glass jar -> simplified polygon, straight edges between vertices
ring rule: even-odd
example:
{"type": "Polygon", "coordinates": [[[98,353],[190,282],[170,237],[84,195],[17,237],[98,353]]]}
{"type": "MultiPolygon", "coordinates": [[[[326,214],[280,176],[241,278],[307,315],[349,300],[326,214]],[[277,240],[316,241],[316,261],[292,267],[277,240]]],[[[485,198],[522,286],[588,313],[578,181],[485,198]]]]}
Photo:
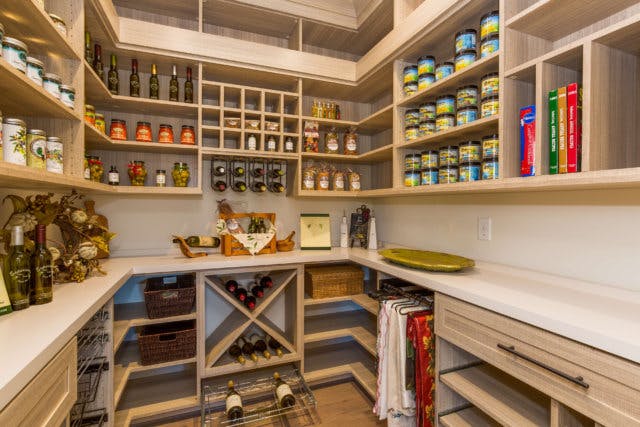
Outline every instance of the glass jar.
{"type": "Polygon", "coordinates": [[[499,12],[496,10],[486,14],[481,17],[480,26],[480,36],[481,40],[493,35],[499,35],[499,12]]]}
{"type": "Polygon", "coordinates": [[[430,168],[422,170],[421,175],[421,180],[420,185],[433,185],[438,184],[439,172],[438,168],[430,168]]]}
{"type": "Polygon", "coordinates": [[[418,125],[420,121],[421,117],[420,110],[418,109],[407,109],[404,115],[404,122],[405,126],[409,126],[418,125]]]}
{"type": "Polygon", "coordinates": [[[449,166],[457,166],[459,161],[459,151],[457,146],[444,146],[439,148],[439,163],[440,167],[449,166]]]}
{"type": "Polygon", "coordinates": [[[345,189],[345,175],[342,171],[337,171],[333,173],[332,186],[332,187],[334,191],[344,191],[345,189]]]}
{"type": "Polygon", "coordinates": [[[410,125],[412,126],[406,126],[405,129],[405,141],[410,141],[418,138],[419,136],[419,126],[415,125],[410,125]]]}
{"type": "Polygon", "coordinates": [[[46,155],[46,132],[39,129],[31,129],[27,131],[26,144],[27,166],[38,169],[45,169],[46,155]]]}
{"type": "Polygon", "coordinates": [[[90,172],[89,162],[90,158],[95,157],[93,156],[85,155],[84,162],[83,176],[85,180],[90,180],[91,177],[90,172]]]}
{"type": "Polygon", "coordinates": [[[420,185],[421,176],[421,172],[418,170],[416,171],[405,171],[404,176],[404,183],[405,187],[416,187],[420,185]]]}
{"type": "Polygon", "coordinates": [[[295,152],[295,143],[293,139],[294,138],[288,137],[285,139],[284,148],[284,152],[288,153],[292,153],[295,152]]]}
{"type": "Polygon", "coordinates": [[[151,123],[147,122],[139,121],[137,123],[135,140],[139,142],[152,142],[152,136],[151,123]]]}
{"type": "Polygon", "coordinates": [[[126,121],[117,119],[112,119],[110,127],[110,138],[114,140],[118,140],[123,141],[127,140],[127,134],[126,121]]]}
{"type": "Polygon", "coordinates": [[[420,119],[422,121],[431,120],[435,120],[436,116],[436,104],[432,102],[427,102],[429,103],[424,103],[419,105],[420,119]]]}
{"type": "Polygon", "coordinates": [[[187,163],[183,162],[175,162],[172,172],[172,176],[174,183],[174,187],[187,187],[190,179],[190,173],[189,168],[187,163]]]}
{"type": "Polygon", "coordinates": [[[3,159],[5,162],[22,165],[26,166],[27,162],[26,151],[26,137],[27,133],[26,124],[23,120],[15,118],[8,118],[3,118],[2,135],[2,143],[3,159]]]}
{"type": "Polygon", "coordinates": [[[104,175],[104,167],[103,163],[99,157],[95,156],[89,156],[88,160],[89,176],[89,180],[96,182],[102,182],[104,175]]]}
{"type": "Polygon", "coordinates": [[[461,109],[467,107],[476,107],[478,103],[478,87],[475,85],[466,85],[458,88],[456,92],[456,108],[461,109]]]}
{"type": "Polygon", "coordinates": [[[174,140],[174,135],[172,125],[166,124],[160,124],[159,128],[158,137],[158,142],[161,143],[166,143],[173,144],[174,140]]]}
{"type": "Polygon", "coordinates": [[[455,71],[459,71],[467,67],[476,61],[477,55],[475,50],[464,50],[456,55],[455,60],[455,71]]]}
{"type": "Polygon", "coordinates": [[[481,162],[482,158],[481,151],[481,145],[479,141],[468,141],[460,143],[459,148],[459,163],[477,163],[481,162]]]}
{"type": "Polygon", "coordinates": [[[423,90],[429,87],[429,86],[435,82],[435,74],[431,73],[427,73],[425,74],[421,74],[419,77],[418,86],[418,90],[423,90]]]}
{"type": "Polygon", "coordinates": [[[68,108],[75,109],[75,90],[72,86],[66,85],[60,85],[60,99],[68,108]]]}
{"type": "Polygon", "coordinates": [[[472,107],[465,107],[457,110],[456,117],[456,125],[459,126],[467,124],[477,120],[478,116],[478,108],[474,106],[472,107]]]}
{"type": "Polygon", "coordinates": [[[482,163],[482,180],[499,179],[499,162],[498,158],[491,158],[489,159],[484,159],[482,163]]]}
{"type": "Polygon", "coordinates": [[[157,187],[166,187],[166,171],[164,170],[156,170],[155,185],[157,187]]]}
{"type": "Polygon", "coordinates": [[[436,132],[444,131],[455,126],[456,118],[455,114],[439,114],[436,119],[436,132]]]}
{"type": "Polygon", "coordinates": [[[410,96],[414,94],[418,91],[418,82],[406,82],[408,83],[404,83],[403,91],[405,95],[406,96],[410,96]]]}
{"type": "Polygon", "coordinates": [[[488,159],[497,158],[499,154],[499,139],[497,134],[492,134],[494,135],[489,135],[482,137],[482,155],[483,159],[488,159]]]}
{"type": "Polygon", "coordinates": [[[436,132],[436,120],[425,120],[420,122],[418,136],[421,137],[431,135],[436,132]]]}
{"type": "Polygon", "coordinates": [[[418,72],[418,68],[419,67],[411,65],[413,66],[408,66],[404,67],[403,72],[403,80],[404,84],[409,83],[418,83],[418,79],[419,77],[418,72]]]}
{"type": "Polygon", "coordinates": [[[325,153],[330,154],[338,154],[339,150],[339,143],[337,130],[335,128],[331,128],[325,135],[325,153]]]}
{"type": "Polygon", "coordinates": [[[454,70],[454,64],[451,62],[443,62],[445,63],[438,64],[436,67],[435,75],[436,79],[436,81],[441,80],[449,76],[449,75],[453,74],[454,70]]]}
{"type": "Polygon", "coordinates": [[[361,190],[361,178],[359,173],[355,172],[348,172],[349,191],[357,191],[361,190]]]}
{"type": "Polygon", "coordinates": [[[487,97],[482,99],[481,106],[481,117],[483,118],[488,117],[499,114],[499,97],[498,95],[487,97]]]}
{"type": "Polygon", "coordinates": [[[418,76],[435,72],[435,57],[427,55],[428,56],[422,56],[418,58],[418,76]]]}
{"type": "Polygon", "coordinates": [[[344,152],[345,155],[358,155],[358,136],[354,128],[350,128],[343,136],[344,152]]]}
{"type": "Polygon", "coordinates": [[[36,58],[31,57],[27,57],[27,62],[26,75],[39,86],[43,86],[44,67],[44,63],[36,58]]]}
{"type": "Polygon", "coordinates": [[[61,77],[56,74],[52,73],[45,73],[43,79],[43,88],[52,95],[55,99],[60,99],[60,87],[62,82],[61,77]]]}
{"type": "Polygon", "coordinates": [[[91,125],[94,126],[96,125],[96,115],[95,108],[93,105],[85,104],[85,111],[84,115],[85,121],[86,122],[91,125]]]}
{"type": "Polygon", "coordinates": [[[499,35],[494,35],[486,38],[482,41],[480,51],[480,57],[483,58],[488,56],[499,50],[499,35]]]}
{"type": "Polygon", "coordinates": [[[458,182],[458,178],[459,174],[458,166],[444,166],[439,168],[438,182],[441,184],[454,183],[458,182]]]}
{"type": "Polygon", "coordinates": [[[277,141],[274,135],[269,135],[267,138],[266,147],[266,151],[271,152],[276,152],[277,150],[277,141]]]}
{"type": "Polygon", "coordinates": [[[433,169],[433,168],[437,169],[439,165],[439,155],[438,151],[434,150],[430,150],[421,152],[421,168],[424,169],[433,169]]]}
{"type": "Polygon", "coordinates": [[[144,186],[147,174],[147,172],[144,161],[135,160],[128,164],[128,175],[132,186],[144,186]]]}
{"type": "Polygon", "coordinates": [[[477,162],[469,162],[459,165],[459,182],[471,182],[480,180],[481,176],[481,163],[477,162]]]}
{"type": "Polygon", "coordinates": [[[62,139],[58,137],[51,136],[47,138],[46,149],[46,171],[61,174],[64,172],[63,150],[64,150],[62,139]]]}
{"type": "Polygon", "coordinates": [[[481,80],[481,97],[482,99],[499,94],[499,73],[490,73],[483,76],[481,80]]]}
{"type": "Polygon", "coordinates": [[[436,116],[443,114],[455,114],[455,106],[456,98],[452,95],[441,95],[436,100],[436,116]]]}
{"type": "Polygon", "coordinates": [[[95,128],[103,134],[106,134],[106,124],[105,120],[104,115],[100,113],[96,113],[95,116],[95,128]]]}
{"type": "Polygon", "coordinates": [[[315,177],[316,173],[314,167],[306,167],[302,172],[302,179],[301,183],[302,187],[302,190],[315,190],[315,177]]]}
{"type": "Polygon", "coordinates": [[[195,145],[196,141],[195,131],[194,126],[187,125],[183,125],[181,131],[180,142],[181,144],[190,145],[195,145]]]}
{"type": "Polygon", "coordinates": [[[20,71],[26,74],[27,66],[28,49],[26,44],[19,40],[11,37],[4,36],[2,47],[2,55],[9,64],[20,71]]]}
{"type": "Polygon", "coordinates": [[[247,138],[246,144],[246,148],[247,150],[256,151],[257,149],[257,139],[255,135],[254,134],[250,134],[247,138]]]}
{"type": "Polygon", "coordinates": [[[405,163],[404,167],[405,171],[411,171],[420,170],[421,168],[421,155],[416,153],[414,154],[409,154],[405,155],[405,163]]]}
{"type": "Polygon", "coordinates": [[[473,29],[468,29],[458,32],[455,36],[455,53],[457,54],[465,50],[476,50],[477,31],[473,29]]]}
{"type": "Polygon", "coordinates": [[[61,33],[66,36],[67,34],[67,27],[63,19],[55,14],[49,13],[49,16],[53,22],[56,29],[61,33]]]}

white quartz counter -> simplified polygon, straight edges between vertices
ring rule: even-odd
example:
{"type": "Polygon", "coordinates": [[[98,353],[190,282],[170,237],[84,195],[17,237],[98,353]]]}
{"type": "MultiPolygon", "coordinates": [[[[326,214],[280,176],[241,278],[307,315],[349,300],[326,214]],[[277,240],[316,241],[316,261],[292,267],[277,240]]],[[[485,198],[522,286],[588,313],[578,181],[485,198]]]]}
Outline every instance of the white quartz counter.
{"type": "Polygon", "coordinates": [[[0,317],[0,408],[4,407],[46,364],[101,306],[107,302],[130,276],[137,274],[155,274],[159,273],[339,261],[348,260],[500,313],[636,362],[640,364],[640,293],[622,290],[521,269],[480,262],[475,268],[459,273],[430,273],[401,267],[384,261],[377,253],[361,249],[333,249],[329,251],[297,251],[270,255],[229,257],[214,255],[203,258],[159,257],[117,258],[105,262],[106,276],[93,277],[80,284],[73,283],[56,286],[52,303],[0,317]]]}

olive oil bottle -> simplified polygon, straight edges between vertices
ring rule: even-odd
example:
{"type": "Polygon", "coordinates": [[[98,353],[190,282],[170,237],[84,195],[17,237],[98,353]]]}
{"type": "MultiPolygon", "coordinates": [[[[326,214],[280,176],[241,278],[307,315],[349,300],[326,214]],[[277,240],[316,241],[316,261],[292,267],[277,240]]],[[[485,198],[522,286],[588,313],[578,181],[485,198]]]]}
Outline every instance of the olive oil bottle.
{"type": "Polygon", "coordinates": [[[138,73],[138,63],[137,59],[132,59],[132,69],[130,77],[130,96],[135,97],[140,97],[140,81],[138,73]]]}
{"type": "Polygon", "coordinates": [[[108,74],[108,86],[109,92],[115,95],[119,95],[119,78],[117,68],[117,59],[115,54],[111,54],[110,59],[110,68],[108,74]]]}
{"type": "Polygon", "coordinates": [[[46,247],[46,226],[40,224],[36,226],[36,238],[34,254],[32,258],[31,271],[33,285],[30,294],[30,304],[36,304],[36,305],[48,303],[52,301],[53,293],[53,266],[52,257],[49,251],[46,247]]]}
{"type": "Polygon", "coordinates": [[[5,258],[3,271],[6,286],[13,310],[21,310],[29,307],[29,296],[31,280],[31,263],[30,258],[24,247],[24,235],[22,226],[13,226],[11,230],[11,243],[10,250],[5,258]]]}
{"type": "Polygon", "coordinates": [[[185,97],[184,99],[186,103],[193,103],[193,88],[192,73],[192,69],[188,66],[186,71],[187,77],[185,83],[185,97]]]}
{"type": "Polygon", "coordinates": [[[152,64],[150,80],[149,81],[149,87],[150,93],[149,97],[152,99],[159,99],[159,81],[157,73],[157,68],[156,64],[152,64]]]}
{"type": "Polygon", "coordinates": [[[169,85],[169,100],[172,101],[178,102],[179,98],[179,85],[177,75],[177,70],[176,65],[173,65],[172,70],[172,74],[169,85]]]}

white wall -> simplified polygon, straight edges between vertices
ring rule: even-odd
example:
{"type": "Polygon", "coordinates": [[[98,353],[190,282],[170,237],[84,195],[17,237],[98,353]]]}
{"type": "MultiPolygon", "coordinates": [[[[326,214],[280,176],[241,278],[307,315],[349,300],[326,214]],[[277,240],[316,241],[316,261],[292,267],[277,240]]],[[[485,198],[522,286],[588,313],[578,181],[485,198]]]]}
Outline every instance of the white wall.
{"type": "Polygon", "coordinates": [[[517,266],[640,291],[640,276],[637,271],[640,264],[640,190],[636,189],[574,192],[547,192],[516,194],[485,194],[477,195],[387,199],[374,201],[379,239],[421,249],[430,249],[451,252],[477,259],[517,266]],[[492,217],[492,241],[477,240],[477,219],[486,216],[492,217]]]}

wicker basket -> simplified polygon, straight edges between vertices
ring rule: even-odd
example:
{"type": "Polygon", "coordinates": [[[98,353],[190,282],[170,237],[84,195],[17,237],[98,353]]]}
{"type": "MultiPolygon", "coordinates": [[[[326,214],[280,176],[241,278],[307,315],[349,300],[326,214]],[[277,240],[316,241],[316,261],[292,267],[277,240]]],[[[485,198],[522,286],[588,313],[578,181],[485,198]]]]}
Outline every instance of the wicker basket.
{"type": "Polygon", "coordinates": [[[138,342],[140,354],[140,361],[141,365],[149,365],[168,362],[172,361],[192,358],[196,356],[196,331],[195,320],[186,321],[163,324],[150,325],[143,327],[138,336],[138,342]]]}
{"type": "Polygon", "coordinates": [[[149,278],[146,282],[146,286],[144,292],[145,303],[148,317],[152,319],[189,314],[194,306],[196,293],[195,286],[195,274],[187,274],[185,275],[149,278]]]}
{"type": "Polygon", "coordinates": [[[364,283],[364,274],[362,270],[356,266],[352,265],[330,265],[332,266],[312,267],[305,269],[305,292],[315,299],[343,296],[363,293],[364,283]]]}

